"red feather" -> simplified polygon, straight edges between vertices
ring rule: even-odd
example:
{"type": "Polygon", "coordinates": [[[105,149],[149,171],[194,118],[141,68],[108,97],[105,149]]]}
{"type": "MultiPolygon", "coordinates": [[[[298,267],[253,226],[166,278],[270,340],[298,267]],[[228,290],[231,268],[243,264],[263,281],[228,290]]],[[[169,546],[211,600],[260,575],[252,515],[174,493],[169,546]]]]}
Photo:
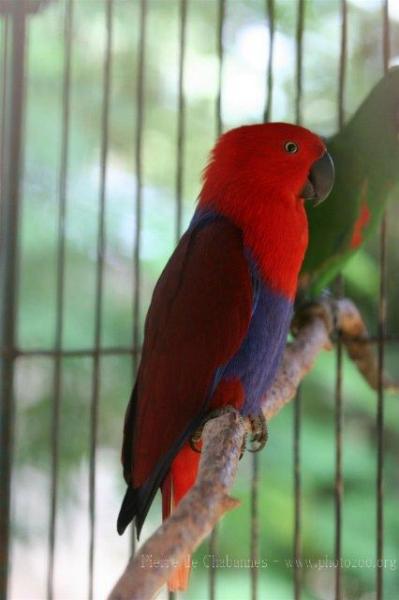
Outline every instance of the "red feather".
{"type": "Polygon", "coordinates": [[[129,512],[136,511],[136,524],[139,530],[154,495],[164,478],[174,457],[190,434],[201,421],[208,408],[210,387],[217,368],[227,362],[237,351],[247,331],[252,309],[252,292],[249,271],[244,253],[242,235],[239,229],[223,218],[185,233],[168,263],[155,289],[146,322],[144,346],[135,390],[127,411],[122,456],[126,481],[138,494],[126,514],[120,516],[119,529],[123,529],[133,516],[129,512]]]}
{"type": "MultiPolygon", "coordinates": [[[[265,285],[290,299],[295,295],[298,274],[307,243],[307,221],[301,194],[311,166],[325,151],[323,141],[306,129],[280,123],[238,128],[221,136],[212,154],[211,161],[206,170],[199,207],[224,217],[195,226],[184,235],[166,267],[156,287],[146,321],[144,346],[136,384],[126,414],[122,458],[128,489],[117,521],[120,534],[135,516],[138,534],[156,491],[162,485],[164,518],[195,482],[199,456],[189,448],[186,441],[203,420],[210,408],[231,404],[241,408],[244,397],[243,388],[239,380],[222,381],[216,390],[212,389],[217,369],[229,362],[239,348],[248,330],[252,312],[252,296],[251,279],[245,250],[249,249],[265,285]],[[299,150],[293,155],[284,150],[292,139],[299,150]]],[[[169,582],[171,589],[185,589],[190,566],[187,560],[185,565],[180,565],[169,582]]]]}
{"type": "Polygon", "coordinates": [[[220,137],[212,153],[210,162],[204,173],[204,183],[200,198],[200,207],[210,208],[228,217],[244,231],[244,245],[249,248],[265,280],[271,288],[293,299],[297,288],[297,276],[308,242],[308,226],[303,201],[299,196],[312,163],[323,155],[325,147],[320,138],[307,129],[283,123],[272,123],[265,125],[245,126],[228,131],[220,137]],[[284,151],[284,144],[293,139],[298,145],[301,151],[292,155],[284,151]]]}

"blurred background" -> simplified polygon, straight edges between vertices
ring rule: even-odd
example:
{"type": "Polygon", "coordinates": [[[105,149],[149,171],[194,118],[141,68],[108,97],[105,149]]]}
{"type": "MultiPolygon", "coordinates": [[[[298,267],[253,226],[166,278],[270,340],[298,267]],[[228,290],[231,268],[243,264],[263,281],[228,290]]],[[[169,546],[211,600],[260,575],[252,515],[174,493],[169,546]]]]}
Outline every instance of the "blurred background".
{"type": "MultiPolygon", "coordinates": [[[[130,534],[116,535],[116,518],[125,487],[120,466],[121,430],[137,358],[145,314],[154,284],[175,245],[179,229],[185,229],[194,209],[202,171],[221,123],[223,128],[262,121],[268,96],[267,72],[270,49],[270,7],[274,5],[272,120],[295,121],[296,35],[298,4],[295,0],[187,0],[61,0],[48,3],[27,18],[24,123],[15,344],[22,352],[15,361],[15,432],[12,469],[12,532],[9,599],[88,598],[92,563],[94,598],[104,598],[125,566],[131,543],[130,534]],[[178,93],[182,11],[186,11],[182,96],[178,93]],[[224,5],[222,67],[220,71],[220,6],[224,5]],[[56,359],[48,353],[56,348],[66,351],[56,359]]],[[[336,353],[323,354],[304,383],[301,443],[302,519],[302,599],[334,598],[334,570],[328,562],[334,559],[334,397],[336,353]]],[[[344,598],[370,600],[375,597],[375,559],[376,395],[344,358],[344,430],[343,570],[344,598]]],[[[289,405],[270,423],[270,440],[260,459],[260,556],[268,565],[260,569],[260,597],[285,600],[293,597],[293,409],[289,405]]],[[[305,0],[304,10],[302,122],[326,137],[337,130],[342,1],[338,0],[305,0]]],[[[382,75],[382,0],[348,0],[348,43],[344,110],[347,119],[382,75]]],[[[218,553],[244,562],[216,570],[216,597],[225,600],[249,597],[250,499],[251,457],[244,456],[234,492],[243,505],[223,520],[219,529],[218,553]]],[[[399,587],[399,516],[398,503],[399,397],[387,394],[385,405],[385,556],[390,562],[384,572],[385,599],[397,598],[399,587]]],[[[376,333],[379,277],[379,245],[377,237],[358,253],[345,271],[346,294],[354,299],[365,316],[371,332],[376,333]]],[[[398,336],[399,193],[390,205],[388,219],[388,333],[398,336]]],[[[207,543],[197,551],[188,599],[206,599],[209,571],[207,543]]],[[[392,64],[399,62],[399,2],[389,2],[392,64]]],[[[1,75],[4,86],[11,30],[4,17],[0,21],[1,75]]],[[[398,379],[398,343],[386,343],[386,368],[398,379]]],[[[161,519],[158,499],[142,532],[145,540],[161,519]]]]}

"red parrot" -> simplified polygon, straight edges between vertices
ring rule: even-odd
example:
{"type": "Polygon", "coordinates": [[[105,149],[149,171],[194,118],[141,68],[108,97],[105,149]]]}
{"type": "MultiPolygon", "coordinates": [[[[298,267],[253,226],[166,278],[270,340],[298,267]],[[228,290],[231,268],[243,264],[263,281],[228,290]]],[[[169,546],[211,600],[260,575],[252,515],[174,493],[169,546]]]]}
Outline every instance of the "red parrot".
{"type": "MultiPolygon", "coordinates": [[[[307,129],[282,122],[239,127],[222,135],[211,153],[197,207],[190,225],[167,264],[155,288],[146,320],[142,355],[136,381],[126,413],[122,454],[124,476],[128,487],[116,525],[120,535],[134,517],[138,536],[158,488],[162,489],[164,519],[195,482],[200,454],[192,449],[189,441],[211,411],[230,405],[255,420],[261,411],[260,402],[275,376],[284,348],[292,315],[298,275],[308,242],[308,229],[304,200],[311,199],[315,205],[326,198],[335,179],[332,162],[322,140],[307,129]]],[[[170,590],[187,589],[190,560],[185,560],[170,577],[170,590]]]]}

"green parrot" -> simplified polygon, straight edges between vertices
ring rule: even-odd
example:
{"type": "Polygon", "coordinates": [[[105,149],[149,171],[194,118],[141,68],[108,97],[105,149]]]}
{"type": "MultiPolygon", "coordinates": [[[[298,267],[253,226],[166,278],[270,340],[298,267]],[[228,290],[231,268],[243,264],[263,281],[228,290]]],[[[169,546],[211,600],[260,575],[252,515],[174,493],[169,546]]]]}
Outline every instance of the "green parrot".
{"type": "MultiPolygon", "coordinates": [[[[378,228],[388,201],[399,182],[399,66],[390,69],[374,88],[342,130],[326,142],[335,165],[336,175],[335,184],[327,202],[316,210],[308,209],[309,233],[309,243],[299,280],[296,317],[299,322],[309,312],[320,310],[317,299],[333,281],[360,247],[378,228]]],[[[373,345],[348,339],[344,342],[348,353],[369,385],[374,389],[378,388],[379,382],[378,363],[373,345]]],[[[399,385],[384,373],[383,384],[385,389],[398,393],[399,385]]],[[[362,324],[362,337],[364,341],[368,338],[366,325],[362,324]]]]}
{"type": "Polygon", "coordinates": [[[342,130],[326,142],[335,165],[336,175],[335,184],[327,202],[316,210],[308,209],[309,231],[309,245],[302,269],[299,286],[301,297],[315,298],[330,284],[360,247],[376,230],[382,218],[388,199],[399,179],[399,66],[390,69],[374,88],[342,130]]]}

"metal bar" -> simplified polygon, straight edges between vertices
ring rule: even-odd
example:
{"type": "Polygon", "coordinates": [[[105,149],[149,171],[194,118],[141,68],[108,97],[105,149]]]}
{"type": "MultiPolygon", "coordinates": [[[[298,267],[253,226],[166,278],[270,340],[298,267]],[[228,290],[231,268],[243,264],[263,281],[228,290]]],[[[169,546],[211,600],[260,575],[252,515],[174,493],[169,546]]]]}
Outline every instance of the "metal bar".
{"type": "Polygon", "coordinates": [[[269,122],[271,117],[273,94],[273,65],[274,43],[275,19],[275,11],[274,0],[266,0],[266,7],[268,24],[269,40],[269,47],[267,73],[267,88],[266,101],[263,122],[269,122]]]}
{"type": "Polygon", "coordinates": [[[294,475],[294,540],[293,544],[294,564],[293,576],[294,594],[295,600],[298,600],[301,596],[301,548],[302,544],[301,529],[301,493],[302,489],[300,463],[300,441],[302,402],[301,393],[301,387],[298,387],[297,393],[293,405],[294,414],[293,431],[293,453],[294,457],[293,461],[294,475]]]}
{"type": "Polygon", "coordinates": [[[342,512],[343,490],[342,457],[343,414],[343,401],[342,394],[343,372],[343,346],[342,341],[339,336],[337,343],[336,352],[336,370],[335,393],[335,469],[334,492],[335,516],[335,547],[334,551],[335,557],[335,600],[341,600],[342,596],[342,572],[341,568],[342,546],[342,512]]]}
{"type": "Polygon", "coordinates": [[[53,396],[51,438],[51,476],[50,499],[50,514],[48,548],[47,597],[50,600],[54,598],[54,569],[56,538],[56,526],[58,491],[59,452],[60,412],[61,404],[62,374],[62,357],[61,353],[63,340],[64,293],[65,273],[65,225],[67,202],[66,192],[69,142],[71,51],[73,8],[73,0],[67,0],[65,7],[64,34],[64,58],[62,96],[62,130],[60,164],[59,183],[58,245],[56,296],[56,327],[54,348],[56,352],[54,364],[53,387],[53,396]]]}
{"type": "Polygon", "coordinates": [[[26,15],[31,15],[36,13],[47,6],[51,2],[55,0],[0,0],[0,15],[12,15],[18,10],[26,15]],[[16,7],[17,3],[19,5],[17,10],[16,7]]]}
{"type": "MultiPolygon", "coordinates": [[[[178,57],[178,87],[177,91],[178,95],[177,135],[176,148],[177,146],[176,161],[176,211],[175,234],[176,243],[179,242],[182,230],[183,198],[184,149],[185,133],[185,107],[184,84],[184,79],[186,52],[187,9],[187,0],[180,0],[179,5],[179,34],[178,57]]],[[[177,593],[168,591],[168,599],[173,600],[177,597],[177,593]]]]}
{"type": "MultiPolygon", "coordinates": [[[[260,533],[259,510],[259,486],[260,482],[259,465],[259,457],[258,453],[252,454],[251,473],[251,517],[250,540],[250,551],[251,567],[250,571],[251,585],[251,596],[252,600],[257,600],[258,596],[259,578],[259,571],[258,564],[260,553],[260,533]]],[[[264,112],[264,122],[270,121],[272,106],[273,78],[273,50],[274,28],[274,0],[266,0],[266,8],[268,20],[269,42],[269,49],[267,73],[267,85],[266,102],[264,112]]]]}
{"type": "MultiPolygon", "coordinates": [[[[376,600],[383,600],[383,586],[384,524],[384,392],[383,377],[385,358],[385,350],[384,339],[386,327],[387,303],[387,282],[386,275],[387,253],[387,221],[386,214],[384,214],[380,230],[380,256],[379,260],[380,270],[380,277],[378,311],[378,333],[379,337],[378,352],[378,381],[376,421],[377,437],[376,443],[377,447],[376,494],[376,600]]],[[[390,26],[388,0],[384,0],[382,13],[383,25],[383,70],[386,75],[388,70],[390,55],[390,26]]]]}
{"type": "Polygon", "coordinates": [[[381,338],[378,348],[378,379],[377,402],[376,424],[377,434],[377,460],[376,483],[376,562],[377,566],[376,577],[376,600],[382,600],[383,596],[383,567],[382,563],[384,540],[384,482],[383,478],[384,474],[384,398],[383,375],[385,353],[383,336],[386,324],[386,244],[387,220],[385,215],[381,224],[380,235],[380,279],[379,296],[378,319],[381,338]]]}
{"type": "Polygon", "coordinates": [[[0,356],[4,356],[16,358],[21,357],[33,357],[37,356],[50,357],[80,357],[93,356],[97,354],[102,355],[139,355],[141,352],[141,348],[136,349],[132,347],[103,347],[98,349],[94,348],[70,349],[64,349],[58,350],[41,348],[25,349],[14,348],[13,350],[4,349],[0,351],[0,356]]]}
{"type": "Polygon", "coordinates": [[[389,7],[389,0],[383,0],[383,66],[384,74],[386,74],[388,70],[389,66],[389,62],[391,55],[391,37],[390,30],[389,7]]]}
{"type": "MultiPolygon", "coordinates": [[[[141,355],[141,347],[136,348],[128,346],[116,346],[114,347],[102,347],[98,349],[92,348],[77,348],[56,350],[45,348],[38,348],[26,349],[16,347],[12,349],[8,349],[4,348],[0,349],[0,357],[6,356],[16,358],[24,356],[25,357],[36,356],[53,357],[58,356],[69,357],[92,356],[96,354],[105,355],[141,355]]],[[[369,339],[352,337],[351,340],[361,344],[369,344],[373,345],[379,343],[380,338],[372,335],[369,339]]],[[[399,335],[385,335],[383,338],[384,343],[399,343],[399,335]]],[[[341,340],[345,340],[344,335],[341,340]]]]}
{"type": "MultiPolygon", "coordinates": [[[[6,112],[7,92],[8,89],[7,84],[8,79],[7,75],[8,71],[8,56],[9,34],[9,21],[6,15],[4,16],[2,26],[2,54],[1,81],[2,85],[1,104],[1,119],[0,142],[0,198],[3,199],[5,192],[3,188],[4,184],[6,169],[6,161],[7,157],[5,152],[7,124],[6,112]]],[[[3,220],[2,215],[2,206],[3,200],[0,203],[0,222],[3,220]]],[[[2,251],[2,236],[0,236],[0,254],[2,251]]]]}
{"type": "MultiPolygon", "coordinates": [[[[115,347],[102,347],[98,349],[93,348],[71,349],[62,349],[58,351],[53,349],[43,348],[21,349],[17,347],[11,350],[3,349],[0,350],[0,357],[8,356],[13,358],[42,356],[45,357],[54,357],[59,356],[67,358],[72,357],[94,356],[95,354],[104,355],[141,355],[141,347],[137,348],[126,346],[115,347]]],[[[378,344],[380,338],[372,337],[369,339],[351,338],[352,341],[365,344],[378,344]]],[[[399,336],[391,335],[385,335],[383,338],[384,343],[399,343],[399,336]]]]}
{"type": "MultiPolygon", "coordinates": [[[[334,536],[335,576],[335,600],[341,600],[343,596],[341,560],[342,556],[342,517],[343,495],[342,451],[343,437],[343,343],[342,336],[338,335],[336,350],[335,410],[334,430],[335,434],[335,461],[334,494],[335,532],[334,536]]],[[[341,33],[338,84],[338,127],[340,131],[344,124],[344,117],[347,52],[347,7],[346,0],[341,0],[341,33]]],[[[343,297],[345,287],[343,278],[340,274],[335,281],[335,287],[338,297],[343,297]]]]}
{"type": "Polygon", "coordinates": [[[250,572],[251,574],[251,596],[252,600],[257,600],[258,596],[259,570],[258,564],[260,552],[259,551],[260,540],[259,531],[260,531],[259,524],[259,458],[258,453],[253,453],[252,456],[251,492],[251,530],[250,528],[251,540],[250,550],[251,566],[250,572]]]}
{"type": "MultiPolygon", "coordinates": [[[[302,584],[301,553],[302,542],[301,521],[301,501],[302,489],[300,459],[301,419],[302,409],[302,390],[299,386],[294,402],[293,443],[294,492],[294,538],[293,545],[294,563],[293,578],[294,596],[295,600],[301,599],[302,584]]],[[[304,0],[298,0],[298,7],[296,29],[296,82],[295,113],[296,123],[300,124],[302,121],[302,98],[303,88],[302,84],[303,76],[303,40],[305,16],[305,5],[304,0]]]]}
{"type": "MultiPolygon", "coordinates": [[[[9,16],[11,28],[10,68],[6,70],[11,76],[11,84],[7,94],[5,109],[9,125],[6,136],[4,149],[8,159],[5,166],[4,179],[2,190],[2,202],[3,206],[0,236],[3,240],[0,262],[0,346],[12,350],[16,344],[16,322],[18,295],[17,287],[20,193],[20,186],[23,156],[22,148],[25,87],[26,14],[24,4],[15,3],[13,12],[9,16]]],[[[0,599],[5,599],[7,595],[10,537],[10,505],[14,428],[14,359],[10,356],[2,356],[0,362],[0,471],[1,475],[0,488],[0,599]]]]}
{"type": "Polygon", "coordinates": [[[338,92],[337,105],[338,103],[338,128],[342,129],[345,119],[345,100],[346,78],[347,48],[347,0],[341,0],[341,37],[340,50],[339,69],[338,92]]]}
{"type": "MultiPolygon", "coordinates": [[[[135,174],[136,178],[135,201],[135,231],[134,254],[133,258],[134,264],[133,314],[133,347],[138,348],[140,344],[140,328],[141,306],[140,288],[141,280],[141,240],[143,185],[143,142],[145,95],[145,59],[147,19],[147,13],[148,9],[147,0],[140,0],[139,9],[139,32],[137,54],[138,52],[137,78],[136,89],[136,102],[137,106],[136,119],[135,154],[135,174]]],[[[135,528],[131,526],[131,555],[135,553],[136,540],[135,539],[135,528]]],[[[139,353],[135,353],[133,357],[132,368],[133,366],[133,378],[135,378],[137,370],[139,357],[139,353]]]]}
{"type": "MultiPolygon", "coordinates": [[[[145,92],[145,57],[146,35],[147,5],[147,0],[140,0],[139,36],[138,49],[138,66],[136,100],[137,104],[136,127],[135,152],[136,187],[135,194],[135,236],[134,259],[133,333],[133,347],[138,347],[140,339],[140,290],[141,272],[140,265],[141,243],[142,207],[142,190],[143,184],[142,180],[143,164],[142,140],[143,140],[145,92]]],[[[135,371],[137,366],[135,363],[134,368],[135,371]]]]}
{"type": "Polygon", "coordinates": [[[177,135],[176,181],[176,243],[180,239],[182,227],[182,192],[183,188],[184,156],[185,120],[184,74],[186,51],[187,8],[187,0],[180,0],[179,31],[179,52],[178,59],[179,63],[178,86],[178,112],[177,135]]]}
{"type": "MultiPolygon", "coordinates": [[[[216,103],[216,134],[218,138],[223,133],[222,105],[222,91],[223,69],[224,56],[223,33],[226,8],[226,0],[218,0],[217,25],[217,45],[218,67],[218,77],[216,103]]],[[[209,545],[208,549],[212,559],[211,566],[209,570],[209,600],[215,600],[216,596],[216,569],[214,566],[215,561],[213,559],[217,555],[218,537],[218,526],[216,525],[211,532],[209,540],[209,545]]]]}
{"type": "Polygon", "coordinates": [[[381,224],[380,235],[380,279],[379,296],[378,319],[381,338],[378,348],[378,380],[376,421],[377,437],[376,443],[377,447],[376,493],[376,562],[377,566],[376,575],[376,600],[383,600],[383,566],[382,562],[384,550],[384,435],[384,397],[383,374],[385,354],[384,343],[383,339],[386,323],[386,256],[387,220],[385,215],[381,224]]]}
{"type": "MultiPolygon", "coordinates": [[[[2,385],[0,403],[0,436],[1,448],[5,448],[4,457],[2,449],[0,456],[0,505],[1,509],[0,524],[0,598],[5,600],[7,593],[8,571],[8,548],[9,524],[2,520],[3,513],[5,519],[9,519],[10,514],[9,507],[9,497],[10,489],[8,480],[10,476],[8,462],[11,462],[9,454],[9,445],[12,445],[11,423],[6,422],[12,417],[6,414],[12,409],[12,398],[6,403],[11,405],[4,407],[4,414],[2,409],[4,389],[2,385]],[[8,495],[3,498],[3,493],[8,495]]],[[[6,161],[7,123],[8,75],[9,25],[9,18],[5,15],[2,20],[2,92],[1,115],[0,160],[0,267],[1,265],[1,258],[4,254],[3,243],[4,245],[3,224],[5,220],[5,208],[6,196],[5,179],[8,168],[6,161]]],[[[0,295],[1,302],[3,302],[3,294],[7,286],[0,270],[0,295]]],[[[3,375],[3,357],[1,357],[0,370],[1,378],[3,375]]]]}
{"type": "Polygon", "coordinates": [[[296,27],[296,84],[295,107],[295,119],[297,124],[302,123],[302,106],[303,84],[302,86],[303,78],[303,39],[304,33],[305,11],[305,0],[298,0],[298,9],[296,27]]]}
{"type": "Polygon", "coordinates": [[[218,67],[218,75],[216,107],[216,127],[217,137],[219,137],[223,131],[222,106],[222,88],[223,70],[224,56],[223,33],[224,24],[226,9],[226,0],[218,0],[217,30],[217,45],[218,67]]]}
{"type": "MultiPolygon", "coordinates": [[[[95,323],[94,347],[99,351],[101,343],[102,310],[103,304],[103,273],[106,238],[105,221],[106,187],[108,153],[109,143],[109,120],[112,67],[113,0],[106,0],[105,26],[106,30],[106,42],[103,81],[103,101],[101,125],[102,136],[100,166],[101,164],[97,253],[96,288],[95,323]]],[[[100,356],[99,352],[93,356],[92,389],[90,426],[90,458],[89,491],[90,532],[89,553],[89,600],[93,599],[94,575],[95,531],[96,519],[96,464],[100,384],[100,356]]]]}

